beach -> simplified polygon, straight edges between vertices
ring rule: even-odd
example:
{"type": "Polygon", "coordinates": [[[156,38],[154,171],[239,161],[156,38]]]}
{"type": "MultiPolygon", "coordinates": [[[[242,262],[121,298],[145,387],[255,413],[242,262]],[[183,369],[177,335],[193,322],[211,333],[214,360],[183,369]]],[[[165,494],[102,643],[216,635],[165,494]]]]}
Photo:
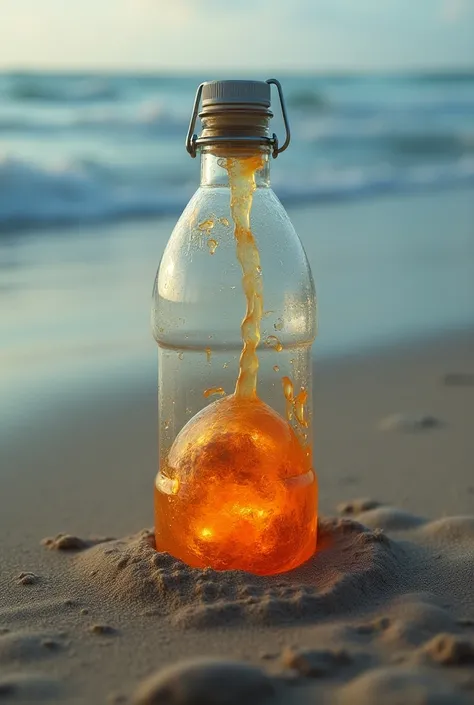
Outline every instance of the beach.
{"type": "MultiPolygon", "coordinates": [[[[124,702],[133,705],[310,705],[462,705],[474,701],[474,474],[474,246],[473,73],[331,74],[286,76],[284,88],[293,131],[290,149],[272,163],[272,182],[300,236],[314,275],[318,300],[318,333],[314,346],[314,460],[319,482],[318,545],[313,557],[293,571],[269,577],[191,568],[156,549],[153,534],[153,494],[157,468],[157,350],[149,322],[154,275],[176,219],[198,183],[198,161],[190,160],[183,146],[194,91],[200,79],[187,76],[3,71],[0,82],[0,702],[87,705],[124,702]]],[[[284,135],[277,115],[271,128],[284,135]]]]}
{"type": "Polygon", "coordinates": [[[3,283],[2,332],[2,415],[0,481],[1,513],[0,691],[2,702],[143,703],[251,702],[296,705],[313,702],[360,703],[467,703],[473,701],[474,609],[470,588],[473,580],[474,522],[473,454],[474,366],[472,247],[472,192],[449,191],[435,197],[422,195],[303,207],[291,212],[314,270],[319,297],[319,335],[315,345],[315,456],[320,488],[320,538],[317,555],[298,571],[271,578],[193,570],[153,550],[152,497],[156,465],[156,349],[148,328],[149,295],[154,272],[172,220],[163,219],[88,228],[69,240],[60,229],[24,234],[2,244],[3,283]],[[195,658],[209,657],[211,662],[181,665],[195,658]],[[161,670],[175,663],[181,670],[178,675],[161,670]],[[357,228],[357,241],[351,238],[350,225],[357,228]]]}

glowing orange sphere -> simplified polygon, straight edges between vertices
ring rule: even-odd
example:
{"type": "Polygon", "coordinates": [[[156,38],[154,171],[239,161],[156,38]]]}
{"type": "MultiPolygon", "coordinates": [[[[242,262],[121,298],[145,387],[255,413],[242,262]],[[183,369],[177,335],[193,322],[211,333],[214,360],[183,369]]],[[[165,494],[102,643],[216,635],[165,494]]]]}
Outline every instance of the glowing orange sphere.
{"type": "Polygon", "coordinates": [[[187,423],[175,440],[164,467],[160,468],[155,487],[155,521],[157,550],[168,552],[192,566],[219,569],[238,569],[260,574],[269,574],[287,571],[308,559],[314,552],[316,544],[317,496],[316,476],[311,466],[311,451],[302,445],[289,423],[258,398],[243,398],[232,395],[210,404],[187,423]]]}

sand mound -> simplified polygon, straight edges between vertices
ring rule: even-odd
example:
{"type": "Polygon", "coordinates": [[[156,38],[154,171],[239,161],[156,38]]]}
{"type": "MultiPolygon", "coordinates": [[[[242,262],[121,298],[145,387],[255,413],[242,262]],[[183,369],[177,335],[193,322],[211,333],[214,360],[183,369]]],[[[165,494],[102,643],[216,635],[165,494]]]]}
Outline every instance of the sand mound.
{"type": "Polygon", "coordinates": [[[390,506],[384,505],[380,502],[376,500],[368,498],[361,498],[342,503],[337,508],[340,514],[356,516],[358,520],[365,526],[372,529],[378,529],[394,531],[402,531],[411,529],[425,524],[427,520],[414,514],[390,506]]]}
{"type": "Polygon", "coordinates": [[[51,613],[57,616],[70,614],[72,609],[78,607],[78,601],[71,598],[49,598],[45,599],[36,599],[35,601],[24,604],[20,604],[0,609],[0,620],[7,620],[11,624],[29,624],[40,621],[49,620],[51,613]]]}
{"type": "Polygon", "coordinates": [[[474,549],[474,516],[460,516],[458,517],[445,517],[429,523],[425,525],[423,532],[425,537],[440,542],[453,544],[453,542],[465,542],[469,543],[471,551],[474,549]]]}
{"type": "Polygon", "coordinates": [[[243,663],[228,660],[206,659],[197,659],[181,663],[163,670],[145,680],[136,693],[133,702],[137,705],[240,705],[244,702],[248,705],[263,705],[275,694],[275,687],[270,678],[259,668],[243,663]]]}
{"type": "Polygon", "coordinates": [[[449,634],[439,634],[424,645],[421,654],[426,655],[433,663],[449,666],[455,666],[470,665],[474,664],[474,640],[465,639],[449,634]]]}
{"type": "Polygon", "coordinates": [[[380,668],[368,671],[342,688],[337,699],[338,705],[462,705],[467,705],[469,700],[431,670],[426,670],[402,667],[393,667],[389,668],[380,668]]]}
{"type": "Polygon", "coordinates": [[[344,650],[316,649],[303,649],[287,648],[282,655],[282,661],[285,666],[294,670],[302,676],[309,677],[319,677],[333,675],[339,670],[352,662],[350,655],[344,650]]]}
{"type": "Polygon", "coordinates": [[[387,645],[393,648],[409,648],[416,647],[440,632],[449,630],[457,632],[460,628],[458,622],[447,610],[437,604],[429,594],[417,593],[408,593],[393,599],[385,606],[384,613],[355,627],[355,634],[379,638],[387,645]]]}
{"type": "Polygon", "coordinates": [[[23,662],[28,661],[35,661],[39,659],[47,658],[56,652],[63,648],[63,642],[54,634],[43,632],[26,632],[18,631],[16,632],[10,632],[0,635],[0,664],[16,663],[19,659],[23,662]]]}
{"type": "Polygon", "coordinates": [[[372,606],[380,595],[395,586],[402,569],[397,553],[390,541],[381,533],[371,531],[351,520],[337,519],[321,521],[319,549],[315,556],[303,566],[284,575],[267,578],[236,571],[220,572],[190,568],[167,554],[156,553],[152,534],[146,531],[126,539],[100,544],[81,553],[75,561],[76,569],[112,599],[124,602],[141,601],[157,615],[169,615],[177,626],[207,627],[239,622],[250,616],[253,622],[272,624],[297,619],[309,620],[350,611],[354,604],[372,606]]]}
{"type": "Polygon", "coordinates": [[[86,540],[77,536],[65,533],[60,533],[53,537],[47,537],[41,540],[41,544],[52,550],[67,551],[82,551],[92,546],[114,540],[109,537],[92,537],[86,540]]]}
{"type": "Polygon", "coordinates": [[[50,699],[58,697],[59,691],[59,683],[53,679],[39,674],[22,672],[18,673],[0,675],[0,697],[3,702],[36,702],[41,701],[50,702],[50,699]]]}
{"type": "Polygon", "coordinates": [[[396,601],[387,615],[389,622],[383,632],[382,638],[385,642],[389,642],[394,646],[410,648],[421,644],[431,637],[445,630],[457,631],[457,626],[453,618],[446,609],[420,600],[415,597],[413,600],[396,601]]]}
{"type": "MultiPolygon", "coordinates": [[[[474,616],[470,585],[474,584],[474,517],[452,517],[431,521],[365,497],[340,506],[351,518],[321,519],[317,553],[304,565],[284,575],[264,577],[241,572],[192,569],[169,555],[156,551],[152,532],[146,530],[121,540],[89,541],[74,537],[64,589],[81,599],[46,600],[0,612],[10,630],[0,635],[0,664],[51,665],[45,658],[55,653],[67,657],[70,649],[61,634],[26,633],[24,621],[52,611],[66,620],[74,631],[77,615],[93,613],[94,622],[86,620],[79,639],[87,649],[124,643],[129,636],[131,614],[140,624],[139,631],[154,630],[163,644],[174,643],[173,652],[164,661],[211,651],[213,658],[176,664],[150,676],[139,687],[132,702],[138,705],[231,705],[235,703],[289,705],[305,705],[322,697],[340,705],[467,704],[474,688],[471,671],[474,660],[474,616]],[[268,674],[259,666],[214,658],[226,651],[232,631],[237,645],[243,631],[250,629],[264,639],[268,674]],[[211,639],[203,630],[228,626],[214,631],[211,639]],[[281,638],[290,631],[296,643],[281,638]],[[303,624],[306,644],[299,643],[303,624]],[[16,631],[9,626],[20,623],[22,631],[16,631]]],[[[248,648],[233,655],[256,662],[257,653],[248,648]]],[[[45,590],[47,575],[36,590],[45,590]]],[[[129,697],[119,692],[115,703],[129,697]]],[[[35,592],[25,586],[21,593],[35,592]]]]}

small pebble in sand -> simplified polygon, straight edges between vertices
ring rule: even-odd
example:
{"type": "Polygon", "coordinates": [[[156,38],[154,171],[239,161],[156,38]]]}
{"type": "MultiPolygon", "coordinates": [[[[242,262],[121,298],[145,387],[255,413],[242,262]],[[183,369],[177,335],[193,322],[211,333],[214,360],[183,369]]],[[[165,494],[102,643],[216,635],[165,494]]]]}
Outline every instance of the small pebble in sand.
{"type": "Polygon", "coordinates": [[[87,608],[83,608],[82,610],[81,608],[80,614],[84,616],[88,615],[89,613],[89,609],[87,608]]]}
{"type": "Polygon", "coordinates": [[[17,577],[18,583],[24,585],[31,585],[35,584],[39,582],[39,576],[32,572],[21,572],[17,577]]]}
{"type": "Polygon", "coordinates": [[[104,635],[108,636],[113,635],[117,633],[116,629],[108,625],[99,624],[95,624],[90,628],[90,632],[97,635],[104,635]]]}
{"type": "Polygon", "coordinates": [[[312,677],[319,677],[328,675],[342,666],[347,665],[351,662],[351,658],[347,652],[342,650],[337,651],[325,650],[299,649],[287,648],[282,655],[282,661],[284,665],[297,671],[301,676],[312,677]]]}
{"type": "Polygon", "coordinates": [[[278,658],[278,652],[275,652],[263,651],[259,654],[259,658],[263,660],[272,660],[278,658]]]}
{"type": "Polygon", "coordinates": [[[74,551],[83,550],[88,547],[88,543],[82,539],[76,536],[60,533],[55,538],[50,537],[43,539],[41,544],[53,550],[57,550],[74,551]]]}
{"type": "Polygon", "coordinates": [[[367,511],[378,508],[383,505],[378,501],[373,499],[367,498],[359,498],[350,501],[341,503],[337,506],[337,510],[340,514],[347,515],[351,514],[356,515],[361,513],[367,511]]]}
{"type": "Polygon", "coordinates": [[[145,680],[138,689],[133,700],[135,705],[243,705],[263,705],[275,692],[274,685],[268,676],[259,668],[240,662],[208,658],[187,661],[168,667],[145,680]]]}
{"type": "Polygon", "coordinates": [[[451,634],[439,634],[423,646],[422,651],[427,656],[433,661],[438,664],[449,666],[456,666],[474,663],[474,642],[469,640],[463,639],[451,634]]]}
{"type": "Polygon", "coordinates": [[[417,432],[439,428],[442,424],[441,420],[429,414],[421,414],[395,413],[383,419],[379,422],[379,429],[385,431],[417,432]]]}

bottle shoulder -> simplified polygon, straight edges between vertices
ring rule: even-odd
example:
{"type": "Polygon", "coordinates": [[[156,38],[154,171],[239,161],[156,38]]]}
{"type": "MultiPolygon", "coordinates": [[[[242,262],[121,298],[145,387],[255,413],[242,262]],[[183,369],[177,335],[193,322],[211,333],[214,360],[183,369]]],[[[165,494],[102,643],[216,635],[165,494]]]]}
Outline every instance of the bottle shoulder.
{"type": "MultiPolygon", "coordinates": [[[[233,224],[230,211],[230,193],[228,187],[199,187],[189,202],[178,221],[166,246],[156,277],[153,295],[152,321],[155,338],[163,344],[170,344],[169,335],[176,333],[177,329],[196,329],[196,336],[212,328],[212,335],[218,335],[226,345],[232,340],[238,346],[240,342],[240,324],[246,308],[242,288],[242,271],[237,259],[233,224]]],[[[257,188],[254,193],[250,219],[251,231],[258,245],[264,293],[264,309],[270,317],[269,326],[296,340],[312,341],[315,334],[316,303],[313,278],[303,247],[286,211],[271,188],[257,188]]],[[[189,339],[194,338],[191,330],[189,339]]]]}

